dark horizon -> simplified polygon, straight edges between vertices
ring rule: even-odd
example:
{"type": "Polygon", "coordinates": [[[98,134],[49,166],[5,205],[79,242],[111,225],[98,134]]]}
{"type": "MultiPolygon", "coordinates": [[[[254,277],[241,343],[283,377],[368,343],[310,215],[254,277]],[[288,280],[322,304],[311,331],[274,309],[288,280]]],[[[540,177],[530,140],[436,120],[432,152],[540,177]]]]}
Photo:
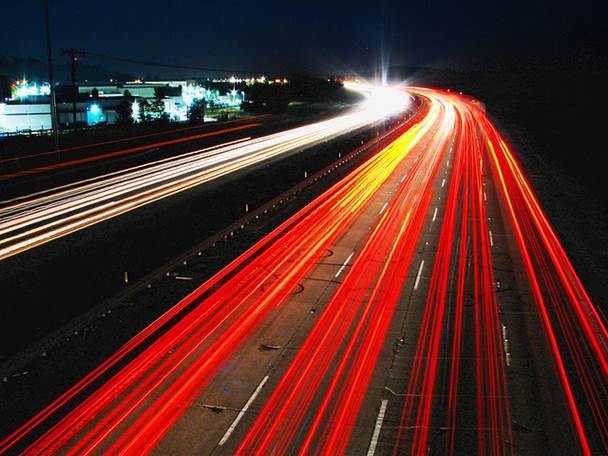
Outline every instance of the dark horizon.
{"type": "MultiPolygon", "coordinates": [[[[108,0],[97,11],[83,3],[49,2],[55,63],[63,63],[62,49],[73,47],[91,52],[138,60],[193,66],[282,73],[335,74],[372,71],[384,65],[460,69],[480,69],[499,66],[565,66],[606,67],[606,32],[602,31],[601,18],[591,6],[579,3],[575,6],[557,3],[549,7],[516,0],[503,9],[478,1],[462,4],[405,5],[390,1],[381,2],[374,10],[362,2],[298,6],[273,1],[262,6],[246,2],[214,5],[206,8],[193,1],[181,2],[178,8],[161,0],[152,0],[143,6],[108,0]]],[[[46,59],[43,15],[41,1],[39,8],[26,4],[9,3],[3,7],[4,16],[19,19],[6,22],[0,32],[0,55],[46,59]]],[[[109,69],[123,69],[125,64],[87,56],[82,63],[100,64],[109,69]]],[[[149,73],[179,74],[180,70],[149,67],[149,73]]],[[[138,66],[126,65],[130,71],[138,66]]]]}

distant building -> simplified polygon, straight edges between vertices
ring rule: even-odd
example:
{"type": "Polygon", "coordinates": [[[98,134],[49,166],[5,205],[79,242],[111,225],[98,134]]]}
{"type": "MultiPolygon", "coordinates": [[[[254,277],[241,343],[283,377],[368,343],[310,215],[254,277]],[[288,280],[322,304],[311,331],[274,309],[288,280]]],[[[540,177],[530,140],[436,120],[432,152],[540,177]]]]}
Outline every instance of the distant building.
{"type": "MultiPolygon", "coordinates": [[[[106,123],[105,116],[103,116],[103,109],[101,104],[90,99],[86,98],[79,98],[76,104],[76,121],[78,125],[82,125],[93,126],[102,123],[106,123]],[[90,114],[94,112],[94,116],[90,114]]],[[[63,127],[71,127],[73,123],[74,118],[72,101],[66,101],[63,99],[57,102],[57,113],[59,125],[63,127]]]]}
{"type": "Polygon", "coordinates": [[[157,98],[161,98],[165,106],[165,111],[173,121],[181,121],[187,119],[187,112],[188,104],[182,94],[182,87],[185,87],[191,81],[131,81],[123,83],[116,83],[112,84],[102,83],[94,83],[78,84],[79,97],[87,96],[92,98],[95,90],[97,91],[97,97],[96,101],[102,108],[107,115],[106,120],[109,125],[116,122],[116,113],[115,109],[122,99],[123,94],[128,91],[134,99],[137,104],[144,100],[151,101],[157,98]]]}
{"type": "Polygon", "coordinates": [[[100,96],[121,94],[120,87],[116,84],[98,83],[92,84],[88,83],[86,84],[80,84],[77,86],[79,94],[85,94],[90,95],[96,88],[100,96]]]}
{"type": "Polygon", "coordinates": [[[38,103],[31,102],[27,104],[15,103],[11,102],[7,103],[0,103],[0,134],[7,133],[16,133],[26,131],[35,131],[52,129],[50,109],[50,105],[46,99],[38,103]]]}
{"type": "MultiPolygon", "coordinates": [[[[87,82],[77,84],[76,117],[77,125],[90,126],[115,123],[117,119],[116,109],[123,99],[124,93],[128,91],[134,99],[134,114],[142,101],[150,101],[160,98],[164,105],[164,110],[172,121],[187,121],[188,108],[194,100],[205,99],[208,108],[217,110],[238,109],[245,98],[244,92],[236,90],[236,84],[241,86],[257,82],[257,80],[237,80],[233,78],[227,80],[209,81],[202,85],[193,80],[161,81],[131,81],[123,83],[113,82],[87,82]]],[[[0,134],[51,129],[49,98],[50,87],[48,83],[20,80],[8,85],[6,97],[0,98],[0,134]]],[[[73,126],[74,119],[73,88],[69,85],[57,85],[55,91],[57,103],[58,123],[61,128],[69,128],[73,126]]],[[[259,78],[260,83],[268,83],[265,78],[259,78]]]]}

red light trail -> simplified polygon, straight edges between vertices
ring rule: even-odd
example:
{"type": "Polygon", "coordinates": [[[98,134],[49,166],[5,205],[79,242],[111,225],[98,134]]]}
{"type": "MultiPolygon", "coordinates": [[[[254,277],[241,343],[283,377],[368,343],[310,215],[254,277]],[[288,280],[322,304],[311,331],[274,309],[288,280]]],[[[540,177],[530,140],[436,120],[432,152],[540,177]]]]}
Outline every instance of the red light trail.
{"type": "Polygon", "coordinates": [[[563,433],[583,455],[608,452],[608,333],[604,317],[591,300],[509,146],[475,101],[440,90],[413,88],[409,91],[423,101],[421,109],[388,136],[367,161],[277,228],[159,318],[85,378],[0,443],[0,453],[22,447],[26,454],[148,454],[166,440],[180,443],[171,430],[184,425],[185,413],[221,374],[245,379],[248,374],[231,371],[246,355],[246,347],[279,321],[301,283],[329,274],[328,286],[317,294],[322,303],[301,341],[282,354],[280,362],[268,364],[261,384],[258,376],[249,387],[259,386],[228,430],[207,449],[242,454],[389,454],[425,454],[439,449],[446,454],[515,454],[520,437],[514,427],[518,389],[510,372],[511,355],[503,319],[508,319],[498,277],[496,242],[491,230],[498,222],[506,234],[512,267],[523,270],[517,292],[531,299],[534,318],[546,342],[547,376],[555,379],[555,403],[565,418],[563,433]],[[503,219],[490,221],[487,193],[492,191],[503,219]],[[321,261],[326,251],[347,251],[340,265],[321,261]],[[394,334],[402,335],[403,345],[390,357],[394,334]],[[382,403],[377,417],[369,418],[369,409],[382,403]],[[257,404],[249,418],[241,419],[250,404],[257,404]],[[401,394],[390,389],[402,384],[401,394]]]}
{"type": "Polygon", "coordinates": [[[262,123],[250,123],[248,124],[192,135],[180,138],[171,139],[149,144],[142,145],[129,148],[66,161],[7,174],[0,175],[0,181],[8,180],[20,177],[61,169],[105,159],[112,158],[144,151],[160,147],[187,142],[228,133],[240,131],[260,126],[262,123]]]}

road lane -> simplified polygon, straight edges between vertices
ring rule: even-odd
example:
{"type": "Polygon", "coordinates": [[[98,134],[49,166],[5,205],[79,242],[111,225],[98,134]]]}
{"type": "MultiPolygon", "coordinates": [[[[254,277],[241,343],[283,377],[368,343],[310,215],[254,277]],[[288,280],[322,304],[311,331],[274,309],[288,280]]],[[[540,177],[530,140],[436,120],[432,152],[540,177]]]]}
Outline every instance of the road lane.
{"type": "MultiPolygon", "coordinates": [[[[177,309],[195,305],[188,314],[29,446],[30,453],[95,454],[201,454],[544,454],[601,453],[606,447],[606,323],[589,299],[508,147],[480,109],[465,98],[431,89],[411,89],[426,102],[427,113],[396,140],[277,229],[178,305],[177,309]]],[[[36,423],[8,443],[36,432],[36,423]]]]}

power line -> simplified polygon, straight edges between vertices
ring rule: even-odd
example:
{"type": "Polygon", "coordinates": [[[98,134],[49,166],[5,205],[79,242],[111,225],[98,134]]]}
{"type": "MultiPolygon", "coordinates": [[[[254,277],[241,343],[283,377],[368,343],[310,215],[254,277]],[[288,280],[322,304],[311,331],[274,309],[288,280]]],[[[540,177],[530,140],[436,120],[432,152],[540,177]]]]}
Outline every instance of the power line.
{"type": "Polygon", "coordinates": [[[150,66],[180,69],[184,69],[197,71],[236,74],[257,74],[280,75],[282,73],[262,71],[256,71],[237,69],[219,68],[203,67],[188,65],[182,65],[170,63],[149,61],[122,57],[99,53],[94,52],[82,51],[82,55],[87,56],[91,56],[103,59],[126,63],[136,64],[150,66]]]}

